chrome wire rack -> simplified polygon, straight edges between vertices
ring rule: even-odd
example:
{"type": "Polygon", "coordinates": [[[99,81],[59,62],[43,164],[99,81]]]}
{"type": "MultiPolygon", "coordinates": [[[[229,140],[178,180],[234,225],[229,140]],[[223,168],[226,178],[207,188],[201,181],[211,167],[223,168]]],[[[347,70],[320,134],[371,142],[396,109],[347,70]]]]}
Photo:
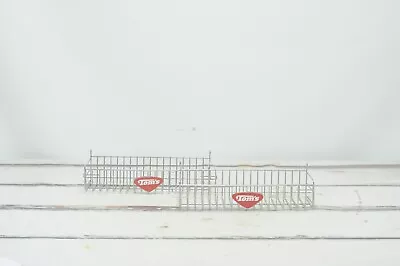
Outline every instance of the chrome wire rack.
{"type": "Polygon", "coordinates": [[[176,208],[184,210],[279,210],[309,209],[314,207],[315,200],[315,184],[306,166],[302,168],[287,168],[250,166],[242,167],[235,166],[227,167],[221,167],[211,164],[211,151],[207,157],[161,157],[119,156],[94,156],[91,150],[89,161],[84,167],[84,186],[86,190],[99,191],[124,191],[136,193],[157,194],[171,194],[177,197],[176,208]]]}
{"type": "MultiPolygon", "coordinates": [[[[185,183],[181,185],[179,200],[180,198],[179,206],[184,209],[189,210],[236,210],[245,208],[259,210],[279,210],[308,209],[314,207],[315,195],[315,187],[313,179],[306,168],[302,169],[262,169],[246,168],[242,169],[232,168],[230,169],[222,169],[212,170],[212,176],[216,176],[217,180],[216,184],[191,184],[185,183]],[[254,205],[246,206],[241,205],[250,202],[252,197],[259,197],[259,200],[253,200],[254,205]]],[[[182,171],[183,175],[183,180],[196,178],[196,176],[208,175],[209,171],[188,169],[182,171]]]]}
{"type": "MultiPolygon", "coordinates": [[[[196,158],[190,157],[163,157],[141,156],[102,156],[94,155],[90,150],[90,157],[88,162],[84,167],[84,186],[86,190],[132,190],[135,192],[145,192],[134,183],[137,178],[149,177],[157,177],[162,179],[162,182],[154,193],[167,191],[172,192],[177,191],[178,187],[181,182],[182,170],[189,169],[205,170],[211,168],[211,151],[207,157],[200,157],[196,158]]],[[[201,182],[201,180],[187,181],[190,182],[201,182]]]]}

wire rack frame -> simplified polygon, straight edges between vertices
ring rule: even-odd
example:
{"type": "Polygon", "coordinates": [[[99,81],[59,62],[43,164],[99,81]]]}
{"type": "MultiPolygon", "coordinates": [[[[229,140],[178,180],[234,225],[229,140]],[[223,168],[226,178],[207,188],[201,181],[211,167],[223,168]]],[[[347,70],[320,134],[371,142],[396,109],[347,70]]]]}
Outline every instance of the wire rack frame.
{"type": "Polygon", "coordinates": [[[274,167],[256,167],[252,166],[236,167],[238,166],[220,168],[211,164],[211,151],[208,157],[191,158],[187,157],[155,157],[125,156],[94,156],[91,150],[88,164],[84,166],[84,184],[86,190],[103,190],[132,191],[136,193],[147,193],[134,184],[134,180],[139,177],[161,177],[164,182],[151,193],[155,194],[167,192],[178,194],[177,208],[181,210],[248,210],[234,200],[233,195],[237,193],[258,193],[262,195],[262,200],[253,206],[251,210],[311,209],[315,206],[315,183],[308,171],[308,167],[301,168],[285,169],[274,167]]]}
{"type": "Polygon", "coordinates": [[[211,152],[209,152],[208,157],[165,157],[143,156],[102,156],[94,155],[90,150],[90,157],[87,164],[84,167],[83,177],[85,190],[121,190],[146,193],[134,184],[135,179],[141,177],[159,177],[163,179],[163,183],[153,192],[172,192],[177,191],[178,186],[181,182],[181,171],[185,169],[196,169],[200,170],[211,169],[211,152]]]}
{"type": "Polygon", "coordinates": [[[313,179],[309,173],[307,168],[303,169],[256,169],[249,168],[241,170],[231,169],[206,171],[202,170],[182,170],[182,180],[193,178],[188,176],[199,177],[207,176],[211,173],[217,177],[217,184],[211,184],[204,183],[198,184],[189,184],[184,182],[180,185],[179,196],[179,207],[183,210],[245,210],[234,200],[233,195],[240,192],[260,193],[264,198],[251,209],[254,210],[276,210],[311,209],[315,204],[315,184],[313,179]]]}

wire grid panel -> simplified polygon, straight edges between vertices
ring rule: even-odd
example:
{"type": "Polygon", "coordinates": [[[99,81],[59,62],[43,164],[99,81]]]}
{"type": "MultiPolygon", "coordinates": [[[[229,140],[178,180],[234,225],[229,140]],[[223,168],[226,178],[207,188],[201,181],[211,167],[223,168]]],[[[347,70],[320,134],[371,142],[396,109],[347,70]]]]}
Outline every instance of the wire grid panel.
{"type": "Polygon", "coordinates": [[[257,210],[305,209],[314,207],[314,181],[306,169],[296,170],[279,170],[273,169],[269,170],[249,169],[235,170],[231,169],[227,170],[215,170],[211,171],[197,170],[182,170],[182,180],[191,179],[197,176],[216,176],[217,184],[211,184],[204,183],[198,184],[182,184],[180,190],[179,204],[182,209],[191,210],[243,210],[245,209],[234,200],[234,194],[239,193],[258,193],[262,195],[263,199],[250,209],[257,210]]]}
{"type": "MultiPolygon", "coordinates": [[[[94,156],[91,152],[88,164],[84,166],[84,185],[86,190],[121,190],[137,192],[147,192],[135,185],[135,179],[142,177],[154,177],[161,178],[163,182],[153,193],[162,192],[173,192],[178,190],[178,186],[182,183],[182,174],[181,170],[186,169],[210,169],[211,165],[211,156],[198,158],[184,157],[142,157],[138,156],[134,157],[120,156],[94,156]]],[[[187,182],[197,183],[197,181],[188,179],[187,182]]]]}

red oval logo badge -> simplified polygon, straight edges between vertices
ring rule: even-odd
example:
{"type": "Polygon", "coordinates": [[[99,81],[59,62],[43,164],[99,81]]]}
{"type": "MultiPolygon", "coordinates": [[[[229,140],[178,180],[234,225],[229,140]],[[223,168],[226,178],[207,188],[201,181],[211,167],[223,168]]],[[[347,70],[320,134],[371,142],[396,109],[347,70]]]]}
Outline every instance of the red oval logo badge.
{"type": "Polygon", "coordinates": [[[139,177],[134,180],[134,184],[140,188],[148,192],[152,192],[154,190],[163,183],[163,179],[159,177],[139,177]]]}
{"type": "Polygon", "coordinates": [[[262,194],[261,193],[253,192],[240,192],[232,195],[232,199],[236,202],[241,206],[245,208],[252,208],[264,198],[262,194]]]}

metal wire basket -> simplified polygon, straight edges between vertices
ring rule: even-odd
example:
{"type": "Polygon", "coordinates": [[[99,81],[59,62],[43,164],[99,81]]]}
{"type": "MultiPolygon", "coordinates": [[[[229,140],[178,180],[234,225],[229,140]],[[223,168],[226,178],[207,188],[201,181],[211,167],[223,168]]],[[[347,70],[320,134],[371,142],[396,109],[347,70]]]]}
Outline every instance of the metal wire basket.
{"type": "MultiPolygon", "coordinates": [[[[138,193],[143,192],[149,192],[142,189],[134,182],[139,178],[160,178],[162,182],[156,189],[149,191],[154,193],[167,191],[172,192],[177,191],[179,186],[182,182],[182,170],[189,169],[204,170],[211,169],[211,151],[207,157],[163,157],[141,156],[102,156],[94,155],[90,150],[90,157],[88,162],[84,167],[84,186],[86,190],[131,190],[138,193]]],[[[197,183],[198,180],[192,180],[188,182],[197,183]]]]}
{"type": "MultiPolygon", "coordinates": [[[[268,210],[279,210],[308,209],[314,207],[315,195],[315,188],[314,181],[309,173],[307,168],[298,169],[254,168],[234,168],[211,170],[213,176],[217,176],[216,183],[196,184],[182,183],[180,190],[179,203],[179,207],[188,210],[237,210],[241,209],[268,210]]],[[[198,176],[208,176],[210,171],[186,169],[182,171],[183,175],[183,180],[188,179],[197,179],[198,176]]]]}
{"type": "Polygon", "coordinates": [[[84,166],[84,186],[86,190],[107,190],[131,191],[135,193],[157,194],[162,193],[170,193],[176,195],[178,201],[176,207],[183,210],[242,210],[246,209],[261,210],[279,210],[308,209],[314,207],[315,197],[315,184],[307,168],[285,169],[274,167],[228,167],[222,168],[211,164],[211,151],[207,157],[151,157],[129,156],[94,156],[91,150],[88,164],[84,166]]]}

